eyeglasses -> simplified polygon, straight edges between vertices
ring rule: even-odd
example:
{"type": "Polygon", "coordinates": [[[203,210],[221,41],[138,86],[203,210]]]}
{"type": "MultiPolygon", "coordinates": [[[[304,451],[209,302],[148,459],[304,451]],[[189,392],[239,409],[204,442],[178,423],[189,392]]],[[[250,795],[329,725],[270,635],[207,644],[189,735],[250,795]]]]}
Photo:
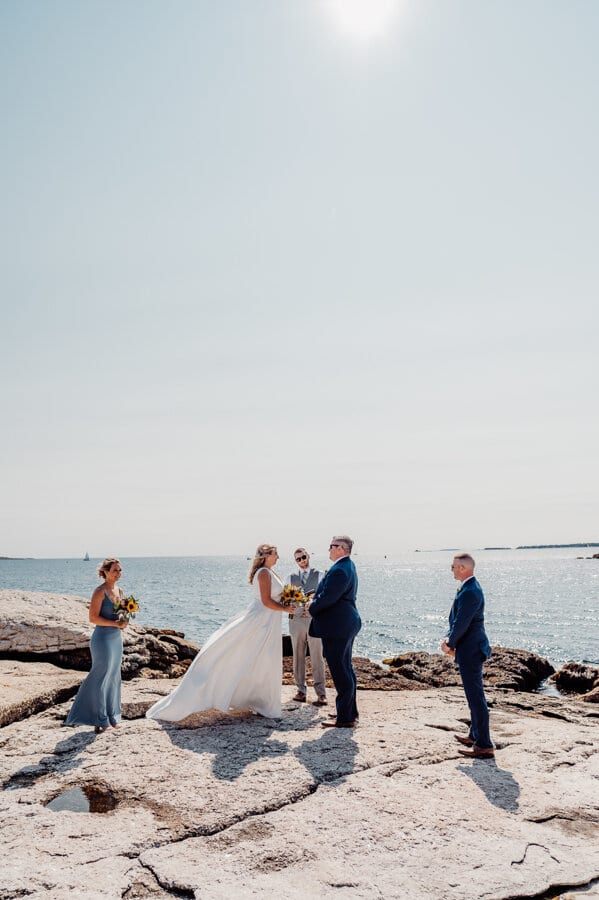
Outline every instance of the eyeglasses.
{"type": "Polygon", "coordinates": [[[296,562],[300,562],[305,561],[309,558],[305,554],[298,557],[295,557],[296,562]]]}
{"type": "Polygon", "coordinates": [[[335,547],[340,547],[344,545],[342,545],[337,543],[333,543],[329,545],[329,550],[335,547]]]}

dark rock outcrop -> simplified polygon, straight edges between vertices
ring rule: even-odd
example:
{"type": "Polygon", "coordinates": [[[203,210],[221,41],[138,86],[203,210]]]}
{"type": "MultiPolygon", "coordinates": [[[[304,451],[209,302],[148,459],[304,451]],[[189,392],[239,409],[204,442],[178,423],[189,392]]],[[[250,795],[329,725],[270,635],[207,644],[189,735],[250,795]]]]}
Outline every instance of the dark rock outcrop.
{"type": "Polygon", "coordinates": [[[148,627],[135,629],[135,635],[140,639],[124,648],[123,665],[123,678],[130,678],[140,674],[149,677],[165,677],[174,678],[183,675],[200,649],[199,645],[186,640],[183,633],[169,629],[160,629],[148,627]]]}
{"type": "Polygon", "coordinates": [[[448,657],[441,654],[432,654],[425,651],[412,651],[392,658],[388,658],[383,661],[395,673],[399,674],[412,683],[417,683],[429,687],[444,687],[457,686],[461,684],[458,671],[453,661],[448,657]]]}
{"type": "MultiPolygon", "coordinates": [[[[363,657],[353,657],[353,663],[357,678],[357,686],[359,690],[382,690],[386,691],[409,690],[413,691],[427,689],[430,685],[406,678],[403,674],[396,672],[363,657]]],[[[283,684],[290,685],[294,683],[293,676],[293,662],[292,657],[283,656],[283,684]]],[[[306,662],[306,670],[309,693],[313,693],[312,684],[311,666],[309,656],[306,662]]],[[[325,663],[326,681],[326,687],[334,691],[334,686],[327,667],[325,663]]]]}
{"type": "Polygon", "coordinates": [[[493,647],[492,655],[485,665],[483,670],[485,682],[490,686],[503,689],[521,691],[534,691],[548,678],[556,671],[548,660],[532,652],[513,648],[493,647]]]}
{"type": "Polygon", "coordinates": [[[582,694],[581,698],[586,702],[599,702],[599,667],[571,662],[566,664],[553,676],[552,680],[560,691],[567,693],[582,694]]]}
{"type": "MultiPolygon", "coordinates": [[[[506,690],[525,691],[532,691],[538,688],[541,683],[556,671],[547,660],[531,652],[512,648],[494,647],[491,658],[485,664],[483,670],[484,683],[488,686],[506,690]]],[[[461,684],[458,670],[453,660],[440,654],[430,654],[422,651],[403,654],[384,661],[392,670],[407,679],[431,687],[449,687],[461,684]]]]}

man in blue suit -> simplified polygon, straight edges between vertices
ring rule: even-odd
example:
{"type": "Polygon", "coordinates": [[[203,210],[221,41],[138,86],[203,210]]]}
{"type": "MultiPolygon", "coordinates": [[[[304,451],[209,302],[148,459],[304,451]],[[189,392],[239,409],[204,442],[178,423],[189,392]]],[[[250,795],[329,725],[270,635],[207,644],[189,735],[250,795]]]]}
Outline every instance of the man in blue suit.
{"type": "Polygon", "coordinates": [[[472,718],[468,736],[455,735],[456,740],[471,749],[459,751],[462,755],[475,758],[487,758],[495,756],[489,730],[489,714],[483,687],[483,663],[492,654],[484,625],[484,596],[480,585],[474,576],[475,561],[469,554],[462,553],[455,556],[451,568],[455,579],[461,582],[449,615],[449,633],[440,646],[443,652],[455,658],[472,718]]]}
{"type": "Polygon", "coordinates": [[[322,727],[355,727],[358,717],[356,698],[356,677],[352,662],[353,642],[361,627],[361,620],[356,607],[356,599],[358,580],[355,567],[350,557],[353,545],[352,539],[346,535],[333,537],[329,549],[329,557],[333,564],[318,586],[314,598],[309,607],[309,611],[312,618],[309,631],[310,635],[322,638],[323,654],[326,660],[337,692],[335,721],[322,723],[322,727]]]}

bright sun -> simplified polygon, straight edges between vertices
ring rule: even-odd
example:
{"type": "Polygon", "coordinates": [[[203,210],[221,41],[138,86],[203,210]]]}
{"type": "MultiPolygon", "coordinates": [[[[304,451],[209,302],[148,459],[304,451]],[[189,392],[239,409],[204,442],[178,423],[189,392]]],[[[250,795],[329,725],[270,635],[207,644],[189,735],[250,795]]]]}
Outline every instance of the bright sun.
{"type": "Polygon", "coordinates": [[[365,40],[382,36],[386,33],[399,11],[400,0],[329,0],[326,4],[328,13],[338,28],[354,38],[365,40]]]}

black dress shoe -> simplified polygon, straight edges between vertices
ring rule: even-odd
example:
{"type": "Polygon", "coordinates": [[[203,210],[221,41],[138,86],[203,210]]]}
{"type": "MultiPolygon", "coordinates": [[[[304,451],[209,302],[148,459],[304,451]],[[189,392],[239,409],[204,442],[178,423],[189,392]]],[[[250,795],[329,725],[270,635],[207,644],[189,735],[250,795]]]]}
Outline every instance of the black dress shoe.
{"type": "Polygon", "coordinates": [[[346,728],[354,728],[357,723],[355,722],[338,722],[337,720],[330,722],[325,721],[321,722],[321,726],[327,728],[327,727],[346,728]]]}
{"type": "Polygon", "coordinates": [[[459,750],[458,752],[463,756],[470,758],[485,759],[494,757],[495,753],[494,748],[481,748],[474,744],[470,750],[459,750]]]}
{"type": "Polygon", "coordinates": [[[472,738],[465,736],[454,734],[454,739],[460,743],[468,747],[472,747],[474,745],[474,741],[472,738]]]}

